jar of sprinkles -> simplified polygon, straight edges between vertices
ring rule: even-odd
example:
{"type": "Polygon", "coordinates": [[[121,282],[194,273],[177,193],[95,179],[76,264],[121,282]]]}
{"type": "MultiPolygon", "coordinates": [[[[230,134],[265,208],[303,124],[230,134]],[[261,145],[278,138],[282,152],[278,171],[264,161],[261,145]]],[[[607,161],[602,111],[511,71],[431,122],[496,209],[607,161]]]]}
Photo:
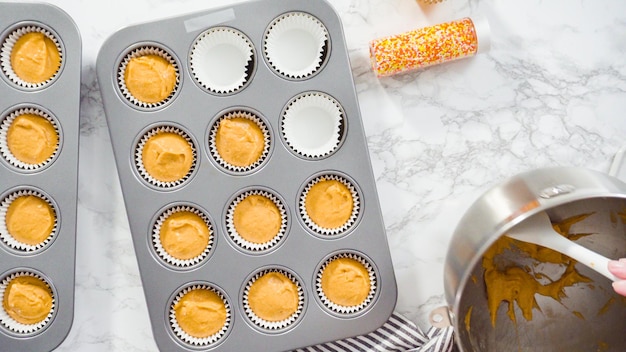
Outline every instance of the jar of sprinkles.
{"type": "Polygon", "coordinates": [[[377,39],[371,41],[369,47],[372,69],[378,77],[388,76],[408,72],[443,63],[473,56],[480,52],[488,51],[490,46],[489,25],[485,18],[477,16],[473,18],[469,17],[413,30],[403,33],[377,39]]]}

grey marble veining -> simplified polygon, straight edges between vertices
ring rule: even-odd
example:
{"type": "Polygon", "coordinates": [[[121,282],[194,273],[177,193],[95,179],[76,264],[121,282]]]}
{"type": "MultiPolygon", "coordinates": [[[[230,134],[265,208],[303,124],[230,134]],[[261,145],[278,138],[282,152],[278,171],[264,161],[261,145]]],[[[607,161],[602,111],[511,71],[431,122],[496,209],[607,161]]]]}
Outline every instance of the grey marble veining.
{"type": "MultiPolygon", "coordinates": [[[[555,165],[583,166],[606,172],[615,153],[626,141],[626,2],[615,0],[599,2],[590,0],[566,1],[449,0],[430,6],[411,0],[331,0],[342,19],[399,288],[397,311],[426,328],[428,313],[443,303],[443,265],[450,237],[464,211],[484,190],[507,177],[529,169],[555,165]],[[480,13],[488,16],[491,26],[492,50],[471,58],[402,75],[379,79],[371,72],[367,44],[374,38],[480,13]]],[[[81,136],[75,315],[72,330],[58,351],[156,351],[148,317],[95,74],[96,59],[100,45],[117,29],[136,23],[231,3],[226,0],[215,1],[119,0],[96,2],[84,0],[50,0],[75,18],[83,39],[83,66],[80,132],[81,136]]]]}

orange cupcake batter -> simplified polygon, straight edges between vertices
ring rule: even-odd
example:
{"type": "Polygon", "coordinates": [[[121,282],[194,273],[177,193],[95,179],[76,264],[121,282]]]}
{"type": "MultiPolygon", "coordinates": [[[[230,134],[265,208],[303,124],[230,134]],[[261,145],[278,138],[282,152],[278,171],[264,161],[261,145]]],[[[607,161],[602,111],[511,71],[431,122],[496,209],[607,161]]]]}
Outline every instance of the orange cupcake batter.
{"type": "Polygon", "coordinates": [[[171,214],[163,223],[160,230],[160,240],[163,247],[168,254],[177,259],[186,260],[199,256],[206,248],[209,242],[210,232],[205,222],[201,217],[194,213],[189,211],[182,211],[171,214]]]}
{"type": "Polygon", "coordinates": [[[155,179],[164,182],[171,182],[179,180],[188,174],[191,169],[193,162],[193,152],[192,148],[187,140],[177,133],[165,132],[160,132],[148,139],[145,143],[142,153],[142,159],[145,170],[155,179]]]}
{"type": "Polygon", "coordinates": [[[59,139],[57,132],[55,128],[50,121],[43,117],[35,114],[23,114],[16,117],[9,127],[7,133],[7,145],[11,153],[17,159],[22,162],[30,164],[39,164],[51,157],[58,147],[59,139]]]}
{"type": "MultiPolygon", "coordinates": [[[[514,305],[517,304],[526,320],[532,320],[532,312],[534,308],[540,309],[535,298],[535,294],[546,296],[558,301],[565,297],[564,288],[580,283],[591,282],[589,278],[583,276],[575,269],[576,261],[563,254],[541,246],[525,242],[518,241],[502,235],[483,256],[482,265],[485,270],[484,277],[492,325],[495,326],[498,308],[502,302],[507,302],[508,307],[507,314],[512,321],[516,323],[514,305]],[[562,276],[545,285],[541,284],[537,279],[541,273],[532,273],[524,268],[517,266],[497,267],[497,258],[505,252],[514,248],[522,255],[532,258],[538,262],[564,265],[566,268],[562,276]]],[[[559,223],[553,224],[553,228],[562,235],[571,239],[579,235],[569,235],[569,229],[575,223],[583,220],[591,214],[585,214],[566,219],[559,223]]]]}
{"type": "Polygon", "coordinates": [[[275,203],[271,200],[264,196],[258,195],[250,195],[241,201],[236,207],[234,211],[233,218],[234,225],[237,232],[241,237],[250,242],[259,244],[268,242],[278,234],[282,223],[281,214],[275,203]]]}
{"type": "Polygon", "coordinates": [[[53,41],[41,32],[30,32],[21,36],[16,42],[11,53],[11,66],[16,75],[25,82],[38,84],[47,81],[55,75],[59,69],[61,64],[60,54],[57,47],[53,41]]]}
{"type": "Polygon", "coordinates": [[[191,336],[199,338],[205,338],[213,335],[217,333],[223,328],[226,323],[227,313],[226,306],[220,296],[211,290],[205,289],[194,289],[185,294],[174,306],[175,315],[177,323],[185,332],[191,336]]]}
{"type": "Polygon", "coordinates": [[[333,260],[324,268],[321,278],[321,286],[325,296],[333,303],[342,306],[356,306],[364,302],[369,295],[371,284],[368,271],[364,265],[355,259],[349,258],[338,258],[333,260]]]}
{"type": "Polygon", "coordinates": [[[173,64],[161,56],[149,54],[142,56],[131,58],[127,64],[124,74],[125,84],[128,90],[137,100],[148,103],[157,103],[164,100],[172,94],[176,85],[177,79],[177,74],[173,64]]]}
{"type": "Polygon", "coordinates": [[[6,224],[9,234],[17,241],[30,245],[36,245],[42,243],[52,232],[55,222],[55,214],[48,202],[36,196],[30,195],[21,196],[12,201],[7,210],[6,217],[6,224]]]}
{"type": "Polygon", "coordinates": [[[229,119],[223,119],[219,124],[215,142],[217,151],[222,159],[229,164],[240,167],[244,167],[252,165],[260,159],[265,148],[265,138],[261,129],[254,121],[241,117],[237,117],[229,119]]]}
{"type": "Polygon", "coordinates": [[[281,273],[275,272],[269,272],[258,279],[251,285],[248,295],[248,302],[251,309],[258,317],[264,320],[274,322],[282,321],[288,318],[298,310],[299,298],[297,285],[287,277],[281,273]]]}
{"type": "Polygon", "coordinates": [[[330,229],[342,227],[350,218],[353,210],[353,200],[352,195],[348,187],[339,181],[333,180],[325,180],[323,179],[312,186],[307,195],[305,201],[306,212],[311,220],[320,227],[330,229]]]}
{"type": "Polygon", "coordinates": [[[48,285],[38,278],[30,276],[22,276],[14,278],[10,281],[4,293],[3,303],[3,307],[7,314],[16,321],[23,324],[35,324],[44,320],[48,315],[52,308],[52,293],[48,285]]]}

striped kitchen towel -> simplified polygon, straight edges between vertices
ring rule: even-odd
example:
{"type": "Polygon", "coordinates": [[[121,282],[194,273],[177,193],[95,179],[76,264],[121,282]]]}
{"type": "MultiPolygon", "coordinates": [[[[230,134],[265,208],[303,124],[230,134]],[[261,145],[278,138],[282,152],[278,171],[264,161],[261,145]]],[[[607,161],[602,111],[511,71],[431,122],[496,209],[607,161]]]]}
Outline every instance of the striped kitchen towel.
{"type": "Polygon", "coordinates": [[[293,352],[368,352],[372,351],[381,352],[453,352],[457,350],[454,345],[453,332],[453,327],[440,328],[432,327],[425,333],[415,324],[398,313],[394,312],[388,321],[381,327],[370,334],[358,336],[314,346],[299,349],[293,352]]]}

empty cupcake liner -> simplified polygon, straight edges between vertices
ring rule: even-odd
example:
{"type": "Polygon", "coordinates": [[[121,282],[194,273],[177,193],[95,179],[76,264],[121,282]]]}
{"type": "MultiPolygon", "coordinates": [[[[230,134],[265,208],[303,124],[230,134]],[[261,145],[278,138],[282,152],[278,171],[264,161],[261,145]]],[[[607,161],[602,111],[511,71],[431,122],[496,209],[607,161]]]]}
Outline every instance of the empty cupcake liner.
{"type": "Polygon", "coordinates": [[[26,171],[33,171],[38,170],[48,165],[56,158],[59,153],[62,138],[60,129],[56,119],[49,114],[40,109],[32,107],[28,107],[24,108],[20,108],[12,112],[3,119],[0,123],[0,153],[9,164],[16,168],[26,171]],[[7,136],[9,128],[16,118],[25,114],[31,114],[41,116],[50,122],[55,129],[58,137],[59,142],[57,147],[50,157],[41,163],[33,164],[21,161],[12,154],[8,146],[7,136]]]}
{"type": "Polygon", "coordinates": [[[253,45],[249,38],[239,31],[228,27],[215,27],[204,32],[197,38],[192,47],[190,55],[190,69],[193,76],[202,87],[210,92],[217,94],[228,94],[236,92],[245,86],[250,80],[254,66],[254,50],[253,45]]]}
{"type": "Polygon", "coordinates": [[[269,130],[265,122],[258,116],[252,112],[240,110],[237,110],[226,113],[214,122],[209,132],[209,148],[210,154],[217,164],[227,171],[234,173],[247,173],[259,167],[268,157],[271,144],[271,139],[269,130]],[[234,118],[244,118],[255,122],[259,127],[263,133],[265,142],[263,150],[258,160],[250,165],[246,166],[240,166],[234,165],[224,160],[217,150],[216,141],[217,133],[221,122],[226,119],[231,119],[234,118]]]}
{"type": "Polygon", "coordinates": [[[141,46],[132,50],[124,56],[119,65],[117,72],[117,82],[122,95],[134,106],[145,109],[154,109],[163,106],[172,100],[180,88],[181,82],[180,67],[172,54],[171,54],[165,49],[155,45],[150,45],[146,46],[141,46]],[[168,97],[158,102],[151,103],[142,101],[135,97],[128,89],[125,82],[125,74],[126,68],[131,59],[148,55],[155,55],[163,58],[172,64],[176,73],[176,82],[172,91],[168,97]]]}
{"type": "Polygon", "coordinates": [[[370,262],[360,255],[350,252],[344,252],[342,253],[336,254],[327,259],[320,267],[317,272],[316,281],[316,290],[318,297],[324,306],[331,311],[340,315],[352,315],[360,312],[366,308],[373,300],[377,291],[377,277],[374,269],[370,262]],[[368,272],[370,281],[370,290],[367,297],[361,304],[354,306],[346,306],[335,304],[327,297],[323,291],[321,282],[322,278],[322,274],[328,264],[335,260],[342,258],[347,258],[355,260],[362,264],[368,272]]]}
{"type": "Polygon", "coordinates": [[[202,211],[195,207],[186,205],[178,205],[163,211],[154,224],[152,232],[152,244],[158,256],[168,264],[172,265],[179,268],[190,268],[204,261],[208,256],[213,248],[215,235],[211,221],[207,215],[202,211]],[[190,212],[199,216],[205,223],[209,231],[209,240],[207,245],[201,254],[193,258],[187,259],[181,259],[173,257],[164,249],[160,239],[160,231],[163,224],[169,216],[182,211],[190,212]]]}
{"type": "Polygon", "coordinates": [[[285,270],[277,268],[271,268],[257,272],[252,278],[248,280],[243,293],[243,308],[248,319],[257,327],[269,332],[279,332],[293,325],[302,315],[304,308],[304,293],[302,285],[296,276],[285,270]],[[297,286],[299,299],[298,306],[295,312],[285,320],[279,321],[270,321],[263,319],[256,315],[249,305],[248,298],[249,292],[252,284],[263,276],[273,272],[280,273],[288,278],[297,286]]]}
{"type": "Polygon", "coordinates": [[[28,89],[40,89],[52,83],[59,75],[64,63],[64,51],[58,36],[51,30],[35,24],[22,26],[12,31],[5,39],[0,50],[0,65],[7,78],[13,83],[20,87],[28,89]],[[24,35],[33,32],[38,32],[42,33],[54,43],[59,53],[60,59],[59,67],[54,75],[45,81],[36,83],[28,82],[18,76],[13,69],[11,62],[11,54],[17,41],[24,35]]]}
{"type": "Polygon", "coordinates": [[[22,189],[11,193],[4,197],[0,202],[0,240],[11,249],[25,253],[30,253],[41,250],[49,245],[53,240],[57,234],[59,223],[59,213],[51,200],[43,194],[33,189],[22,189]],[[8,231],[6,223],[6,218],[8,209],[12,202],[22,196],[35,196],[46,201],[53,211],[55,218],[54,224],[51,232],[45,240],[38,244],[34,245],[23,243],[14,238],[8,231]]]}
{"type": "Polygon", "coordinates": [[[264,37],[264,55],[269,65],[279,74],[290,79],[305,79],[319,71],[328,54],[329,46],[329,33],[320,20],[309,14],[302,12],[291,12],[276,18],[269,26],[264,37]]]}
{"type": "Polygon", "coordinates": [[[339,175],[333,174],[325,174],[316,177],[307,184],[301,194],[299,202],[299,213],[306,226],[312,231],[317,234],[329,236],[334,236],[342,234],[349,230],[357,221],[360,211],[360,196],[355,186],[347,179],[339,175]],[[353,207],[352,212],[349,218],[342,226],[335,228],[325,228],[318,225],[309,217],[306,208],[306,198],[312,186],[323,180],[335,180],[346,186],[350,191],[353,201],[353,207]]]}
{"type": "Polygon", "coordinates": [[[177,294],[169,306],[169,324],[174,333],[181,341],[194,347],[207,347],[218,343],[228,332],[232,325],[232,313],[231,306],[224,293],[219,289],[212,285],[204,284],[194,284],[184,288],[177,294]],[[174,307],[182,298],[185,294],[198,289],[202,289],[211,291],[215,293],[223,300],[226,310],[226,321],[224,326],[216,333],[208,337],[202,338],[191,336],[180,327],[176,318],[174,307]]]}
{"type": "Polygon", "coordinates": [[[149,184],[156,187],[164,189],[170,189],[178,186],[186,182],[191,176],[195,170],[197,165],[197,149],[194,142],[188,134],[180,128],[173,126],[157,126],[144,133],[137,144],[135,151],[135,162],[136,168],[140,176],[149,184]],[[160,133],[174,133],[183,137],[189,144],[192,150],[193,160],[190,169],[184,177],[174,181],[166,182],[158,180],[149,174],[149,173],[145,168],[143,162],[143,149],[147,140],[160,133]]]}
{"type": "Polygon", "coordinates": [[[4,302],[4,296],[7,288],[11,281],[19,277],[28,276],[34,277],[40,280],[46,284],[52,294],[52,305],[49,313],[42,321],[32,324],[24,324],[19,322],[14,319],[5,311],[4,307],[0,307],[0,325],[12,333],[22,335],[28,335],[39,332],[51,322],[56,312],[56,295],[54,290],[50,283],[40,275],[36,273],[28,271],[18,271],[7,276],[0,281],[0,302],[4,302]]]}
{"type": "Polygon", "coordinates": [[[257,189],[244,192],[239,195],[231,202],[226,215],[226,226],[229,237],[240,247],[245,250],[253,252],[264,252],[274,247],[285,237],[287,226],[287,212],[283,202],[275,195],[267,191],[257,189]],[[251,242],[245,239],[238,233],[234,224],[234,213],[237,206],[243,200],[252,195],[257,195],[262,196],[272,201],[280,211],[281,219],[281,225],[277,234],[269,241],[262,243],[257,243],[251,242]]]}
{"type": "Polygon", "coordinates": [[[342,129],[345,117],[341,105],[333,98],[324,93],[314,92],[310,92],[299,95],[289,102],[282,115],[281,125],[282,135],[286,144],[297,154],[304,157],[315,159],[327,156],[337,150],[342,139],[342,129]]]}

